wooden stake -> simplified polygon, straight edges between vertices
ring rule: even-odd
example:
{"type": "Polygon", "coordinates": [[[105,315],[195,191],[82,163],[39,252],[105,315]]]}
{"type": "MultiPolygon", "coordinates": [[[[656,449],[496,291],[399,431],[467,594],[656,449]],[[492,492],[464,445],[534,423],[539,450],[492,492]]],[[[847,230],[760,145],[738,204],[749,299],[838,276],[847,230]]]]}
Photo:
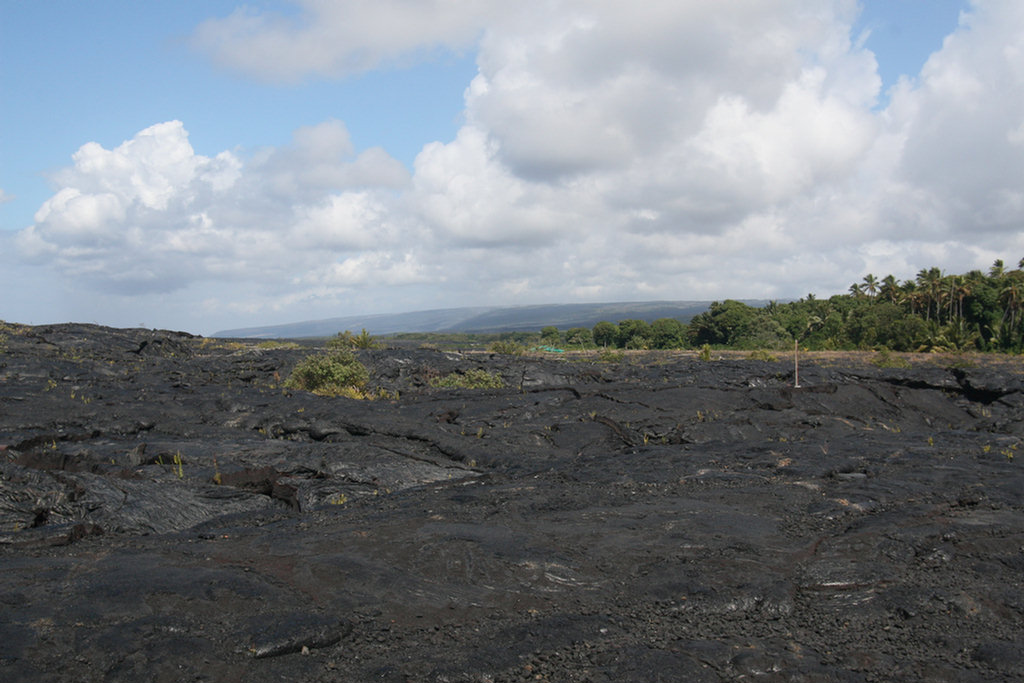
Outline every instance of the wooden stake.
{"type": "Polygon", "coordinates": [[[799,387],[799,377],[798,348],[799,343],[798,340],[794,342],[794,358],[795,372],[794,387],[797,388],[799,387]]]}

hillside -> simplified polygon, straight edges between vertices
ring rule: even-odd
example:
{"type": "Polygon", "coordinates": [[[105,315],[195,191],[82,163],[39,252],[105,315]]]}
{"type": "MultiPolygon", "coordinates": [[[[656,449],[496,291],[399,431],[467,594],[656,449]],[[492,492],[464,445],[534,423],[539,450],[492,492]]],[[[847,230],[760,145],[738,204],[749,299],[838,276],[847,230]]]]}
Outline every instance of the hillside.
{"type": "MultiPolygon", "coordinates": [[[[373,314],[308,321],[279,325],[224,330],[211,335],[215,337],[246,338],[294,338],[330,336],[346,329],[356,331],[364,329],[375,335],[409,332],[489,332],[534,331],[550,325],[565,329],[576,327],[591,327],[604,320],[615,322],[625,319],[640,319],[650,322],[660,318],[676,318],[685,322],[708,309],[711,301],[653,301],[574,304],[556,304],[502,307],[454,308],[392,314],[373,314]]],[[[747,305],[758,306],[768,302],[748,300],[747,305]]]]}

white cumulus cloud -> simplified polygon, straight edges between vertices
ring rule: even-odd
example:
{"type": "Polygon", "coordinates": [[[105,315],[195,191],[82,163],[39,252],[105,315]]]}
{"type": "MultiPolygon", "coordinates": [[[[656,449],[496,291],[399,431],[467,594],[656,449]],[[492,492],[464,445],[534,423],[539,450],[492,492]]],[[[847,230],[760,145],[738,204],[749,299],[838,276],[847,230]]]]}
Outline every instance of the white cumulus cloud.
{"type": "Polygon", "coordinates": [[[633,6],[614,0],[562,0],[519,3],[393,0],[334,2],[302,0],[289,18],[248,9],[201,25],[194,40],[220,63],[272,81],[341,76],[421,57],[433,50],[475,48],[479,73],[466,87],[464,125],[451,142],[426,141],[411,174],[382,149],[355,150],[343,122],[332,120],[296,130],[288,146],[206,157],[195,154],[179,121],[154,125],[113,150],[87,143],[54,178],[56,192],[18,239],[25,253],[103,286],[166,289],[202,282],[234,283],[225,309],[260,311],[251,299],[261,295],[269,308],[311,305],[293,318],[331,315],[341,304],[351,311],[586,299],[782,297],[841,291],[868,272],[910,277],[924,265],[962,271],[1024,254],[1024,5],[1016,0],[977,0],[922,71],[900,82],[881,109],[876,58],[853,34],[857,0],[654,0],[633,6]],[[261,282],[255,293],[235,284],[261,282]]]}
{"type": "Polygon", "coordinates": [[[111,151],[90,142],[73,155],[73,164],[53,176],[60,189],[36,212],[34,224],[20,233],[17,240],[25,257],[54,264],[69,275],[115,291],[172,291],[201,280],[263,280],[289,277],[296,269],[329,264],[349,251],[392,244],[398,237],[388,226],[387,209],[381,197],[408,183],[408,171],[380,149],[356,155],[344,125],[336,120],[295,130],[292,145],[258,151],[246,159],[225,151],[212,158],[195,153],[182,122],[174,121],[150,126],[111,151]]]}

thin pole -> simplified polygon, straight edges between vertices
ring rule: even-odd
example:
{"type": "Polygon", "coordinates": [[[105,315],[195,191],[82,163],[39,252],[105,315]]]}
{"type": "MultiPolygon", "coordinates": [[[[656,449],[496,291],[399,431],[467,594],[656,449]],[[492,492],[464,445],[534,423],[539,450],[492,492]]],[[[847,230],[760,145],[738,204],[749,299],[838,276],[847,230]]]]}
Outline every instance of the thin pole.
{"type": "Polygon", "coordinates": [[[799,343],[798,340],[794,342],[794,358],[795,372],[794,387],[797,388],[799,387],[799,372],[798,351],[798,347],[799,343]]]}

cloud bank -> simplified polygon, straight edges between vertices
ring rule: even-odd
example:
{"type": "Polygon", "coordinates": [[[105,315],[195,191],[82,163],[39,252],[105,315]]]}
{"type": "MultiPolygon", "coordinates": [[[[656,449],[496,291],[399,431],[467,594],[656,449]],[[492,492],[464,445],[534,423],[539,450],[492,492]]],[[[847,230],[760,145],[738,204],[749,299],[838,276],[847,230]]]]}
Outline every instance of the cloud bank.
{"type": "Polygon", "coordinates": [[[220,64],[272,82],[343,76],[420,57],[438,49],[477,49],[478,73],[465,91],[465,123],[453,141],[426,143],[411,173],[381,149],[355,150],[340,120],[298,129],[287,147],[196,155],[181,121],[153,125],[111,151],[89,142],[54,179],[57,190],[17,239],[22,252],[96,288],[125,293],[164,292],[204,284],[210,314],[245,310],[258,322],[380,310],[543,301],[792,297],[841,291],[868,272],[909,277],[926,265],[961,271],[1024,255],[1024,5],[1014,0],[978,0],[920,73],[897,84],[882,110],[875,57],[852,32],[858,9],[854,0],[738,0],[728,3],[652,1],[637,9],[612,0],[503,3],[462,0],[349,2],[302,1],[294,18],[242,11],[198,27],[195,43],[220,64]]]}

